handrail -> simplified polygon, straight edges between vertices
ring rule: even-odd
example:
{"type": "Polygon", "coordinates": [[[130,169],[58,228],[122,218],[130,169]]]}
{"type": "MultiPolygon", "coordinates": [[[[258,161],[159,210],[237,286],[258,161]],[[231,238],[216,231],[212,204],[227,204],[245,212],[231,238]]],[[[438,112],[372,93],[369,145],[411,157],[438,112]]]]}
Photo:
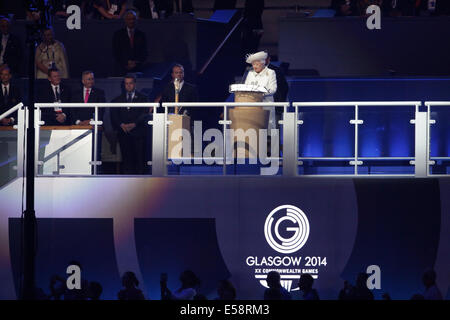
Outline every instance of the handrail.
{"type": "Polygon", "coordinates": [[[197,74],[202,75],[223,46],[224,46],[225,43],[229,38],[238,26],[243,20],[243,17],[241,17],[236,23],[230,31],[225,38],[220,44],[211,56],[206,62],[197,74]]]}
{"type": "Polygon", "coordinates": [[[11,108],[7,111],[0,115],[0,120],[4,119],[5,118],[9,115],[15,112],[23,106],[23,103],[18,103],[18,104],[11,108]]]}
{"type": "Polygon", "coordinates": [[[434,102],[429,101],[425,101],[424,104],[426,106],[450,106],[450,101],[432,101],[434,102]]]}
{"type": "Polygon", "coordinates": [[[300,106],[301,107],[310,107],[333,106],[356,106],[354,105],[363,106],[414,106],[421,105],[421,101],[383,101],[377,102],[373,101],[369,102],[365,101],[352,101],[350,102],[293,102],[292,105],[294,107],[300,106]]]}
{"type": "Polygon", "coordinates": [[[127,107],[149,107],[158,108],[161,104],[152,102],[144,103],[138,103],[131,102],[127,103],[35,103],[35,108],[42,108],[65,107],[76,108],[97,107],[104,108],[109,107],[107,108],[114,107],[112,108],[127,107]]]}
{"type": "Polygon", "coordinates": [[[264,106],[281,107],[285,107],[289,106],[290,102],[201,102],[175,103],[171,102],[169,103],[163,103],[162,106],[163,108],[180,106],[191,107],[222,107],[226,106],[235,107],[233,106],[240,107],[238,106],[247,107],[259,107],[264,106]]]}

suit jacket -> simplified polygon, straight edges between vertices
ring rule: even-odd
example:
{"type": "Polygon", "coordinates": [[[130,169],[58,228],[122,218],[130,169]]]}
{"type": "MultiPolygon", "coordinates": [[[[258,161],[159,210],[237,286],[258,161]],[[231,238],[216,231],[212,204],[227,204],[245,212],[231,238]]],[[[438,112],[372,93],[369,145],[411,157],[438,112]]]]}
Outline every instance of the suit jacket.
{"type": "MultiPolygon", "coordinates": [[[[19,103],[22,102],[22,98],[20,88],[10,82],[8,95],[5,100],[3,89],[3,86],[0,81],[0,114],[1,114],[7,111],[14,106],[19,103]]],[[[7,117],[12,117],[15,119],[15,123],[17,123],[17,112],[13,113],[7,117]]]]}
{"type": "MultiPolygon", "coordinates": [[[[199,100],[197,90],[195,86],[184,81],[184,82],[179,94],[179,102],[198,102],[199,100]]],[[[173,82],[171,82],[164,88],[161,99],[161,103],[168,102],[175,102],[175,87],[173,82]]],[[[194,108],[183,107],[179,111],[181,115],[186,109],[188,115],[193,115],[194,108]]],[[[170,108],[168,113],[173,113],[175,108],[170,108]]]]}
{"type": "MultiPolygon", "coordinates": [[[[72,122],[75,124],[77,120],[83,121],[86,120],[94,119],[95,108],[71,108],[71,114],[72,122]]],[[[104,91],[98,88],[94,87],[91,90],[88,100],[88,103],[104,103],[106,100],[104,91]]],[[[84,87],[82,86],[76,90],[72,95],[72,102],[77,103],[79,102],[84,103],[84,87]]],[[[99,108],[98,120],[103,120],[104,108],[99,108]]]]}
{"type": "Polygon", "coordinates": [[[113,36],[113,56],[116,63],[115,72],[117,76],[121,76],[129,72],[137,72],[142,70],[142,66],[146,59],[148,55],[146,37],[144,33],[136,28],[134,30],[134,45],[132,48],[131,46],[127,28],[123,28],[115,32],[113,36]],[[130,59],[136,61],[136,67],[131,70],[127,70],[126,67],[130,59]]]}
{"type": "MultiPolygon", "coordinates": [[[[62,108],[62,112],[66,114],[66,119],[64,123],[59,123],[56,119],[56,113],[53,108],[41,108],[42,119],[45,123],[44,125],[50,126],[57,125],[68,125],[72,124],[71,119],[71,113],[69,108],[62,108]]],[[[37,97],[37,102],[44,103],[51,103],[57,101],[50,83],[50,81],[46,86],[39,91],[37,97]]],[[[72,102],[71,96],[71,92],[70,87],[66,86],[62,83],[60,83],[60,98],[62,103],[68,103],[72,102]]]]}
{"type": "MultiPolygon", "coordinates": [[[[119,108],[111,108],[110,110],[112,126],[116,130],[121,134],[125,134],[120,126],[122,124],[135,123],[136,127],[128,135],[135,136],[144,136],[146,132],[146,127],[148,126],[146,123],[150,117],[149,112],[149,108],[132,108],[132,102],[137,103],[148,102],[148,97],[145,95],[135,90],[135,95],[133,99],[129,109],[127,107],[119,108]]],[[[127,102],[127,97],[126,93],[122,93],[122,94],[111,101],[114,103],[120,103],[127,102]]]]}
{"type": "MultiPolygon", "coordinates": [[[[10,34],[7,42],[5,51],[3,59],[5,63],[9,66],[13,74],[19,73],[23,55],[22,46],[19,38],[12,34],[10,34]]],[[[0,53],[3,48],[1,43],[1,39],[2,35],[0,33],[0,53]]]]}

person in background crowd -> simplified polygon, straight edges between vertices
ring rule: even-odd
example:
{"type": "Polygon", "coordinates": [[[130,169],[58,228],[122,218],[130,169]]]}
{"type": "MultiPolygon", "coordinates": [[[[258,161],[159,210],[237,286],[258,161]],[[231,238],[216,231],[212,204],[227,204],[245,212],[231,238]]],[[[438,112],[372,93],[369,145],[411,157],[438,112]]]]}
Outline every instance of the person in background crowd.
{"type": "Polygon", "coordinates": [[[179,279],[181,283],[181,287],[172,293],[167,287],[167,278],[165,281],[161,281],[161,288],[162,300],[193,300],[197,293],[196,287],[198,288],[200,281],[193,271],[189,270],[184,270],[181,274],[179,279]]]}
{"type": "Polygon", "coordinates": [[[125,14],[124,19],[126,27],[119,30],[114,33],[112,43],[113,55],[115,62],[115,76],[122,76],[127,73],[134,72],[139,72],[143,70],[144,64],[147,59],[148,55],[146,37],[143,32],[136,28],[136,24],[137,16],[135,12],[130,10],[125,14]]]}
{"type": "MultiPolygon", "coordinates": [[[[82,86],[79,90],[75,91],[72,97],[72,102],[95,103],[105,103],[105,95],[104,91],[98,88],[94,87],[95,83],[94,73],[91,71],[84,71],[82,74],[82,86]]],[[[94,116],[95,108],[73,108],[72,113],[72,120],[75,125],[80,125],[85,126],[89,125],[91,120],[94,120],[94,116]]],[[[103,108],[99,108],[98,115],[98,120],[101,121],[102,120],[103,108]]]]}
{"type": "Polygon", "coordinates": [[[122,279],[122,286],[125,288],[118,292],[118,299],[121,300],[145,300],[145,298],[143,292],[138,288],[139,284],[139,282],[136,276],[133,272],[128,271],[123,274],[122,279]]]}
{"type": "Polygon", "coordinates": [[[23,53],[21,43],[18,37],[10,33],[10,29],[11,23],[9,19],[5,17],[0,17],[0,65],[7,64],[13,74],[17,74],[20,69],[20,65],[22,61],[23,53]]]}
{"type": "Polygon", "coordinates": [[[331,7],[332,10],[333,8],[336,12],[335,16],[355,16],[359,15],[358,6],[358,0],[332,0],[331,7]]]}
{"type": "Polygon", "coordinates": [[[300,289],[303,293],[303,300],[320,300],[319,296],[316,289],[313,289],[313,285],[314,281],[313,277],[309,274],[302,274],[301,276],[298,284],[300,289]]]}
{"type": "Polygon", "coordinates": [[[229,280],[221,280],[218,287],[217,292],[218,296],[216,300],[235,300],[236,298],[236,290],[229,280]]]}
{"type": "Polygon", "coordinates": [[[428,16],[449,15],[450,13],[450,1],[446,0],[416,0],[416,5],[415,3],[416,11],[416,15],[421,16],[428,16]]]}
{"type": "Polygon", "coordinates": [[[443,300],[442,294],[436,284],[436,274],[434,270],[429,270],[425,272],[424,273],[422,277],[422,281],[425,287],[425,291],[423,295],[424,299],[427,300],[443,300]]]}
{"type": "Polygon", "coordinates": [[[291,300],[291,296],[289,292],[284,288],[281,285],[280,279],[280,275],[277,271],[272,271],[268,273],[267,278],[267,284],[269,288],[265,290],[264,295],[264,300],[291,300]]]}
{"type": "MultiPolygon", "coordinates": [[[[12,77],[10,68],[8,66],[0,67],[1,88],[0,99],[0,114],[4,113],[14,106],[22,101],[21,92],[18,86],[11,83],[11,77],[12,77]]],[[[16,112],[1,120],[0,121],[0,125],[5,126],[11,126],[17,123],[17,112],[16,112]]]]}
{"type": "Polygon", "coordinates": [[[161,16],[165,13],[165,12],[164,8],[161,8],[161,4],[160,1],[156,0],[134,0],[133,5],[137,10],[139,15],[139,18],[144,19],[154,19],[165,18],[161,16]]]}
{"type": "Polygon", "coordinates": [[[99,19],[121,19],[124,15],[126,11],[126,0],[94,0],[93,6],[96,10],[95,17],[99,19]]]}
{"type": "MultiPolygon", "coordinates": [[[[48,72],[48,79],[49,83],[45,89],[39,91],[37,97],[37,102],[44,103],[58,102],[63,103],[71,103],[71,93],[70,88],[65,86],[61,81],[59,70],[55,68],[51,68],[48,72]]],[[[42,115],[42,119],[47,126],[52,125],[70,125],[70,109],[63,109],[59,107],[52,108],[41,108],[42,115]]]]}
{"type": "Polygon", "coordinates": [[[111,119],[113,127],[118,131],[118,138],[123,160],[123,168],[124,174],[137,174],[141,175],[146,173],[145,153],[147,126],[146,121],[149,117],[149,108],[132,108],[132,103],[136,103],[148,102],[148,97],[136,90],[136,77],[132,74],[125,76],[124,81],[125,92],[111,101],[115,103],[130,103],[130,107],[116,108],[111,108],[111,119]]]}
{"type": "Polygon", "coordinates": [[[400,16],[414,16],[415,14],[415,0],[384,0],[382,4],[383,14],[387,16],[395,17],[400,16]]]}
{"type": "Polygon", "coordinates": [[[49,69],[58,69],[60,73],[61,78],[65,79],[69,78],[69,71],[68,60],[66,52],[64,45],[60,42],[54,39],[54,34],[53,29],[49,27],[44,29],[42,33],[42,42],[37,46],[36,51],[35,57],[36,69],[36,79],[43,79],[47,78],[49,69]]]}

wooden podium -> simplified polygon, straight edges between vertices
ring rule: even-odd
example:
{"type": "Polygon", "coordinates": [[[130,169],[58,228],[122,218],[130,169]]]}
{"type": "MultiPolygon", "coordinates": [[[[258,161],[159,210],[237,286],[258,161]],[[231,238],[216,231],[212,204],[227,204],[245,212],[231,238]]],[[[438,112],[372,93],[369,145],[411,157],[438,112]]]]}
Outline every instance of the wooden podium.
{"type": "MultiPolygon", "coordinates": [[[[173,133],[178,129],[184,129],[190,132],[191,127],[190,124],[190,117],[186,115],[174,114],[168,114],[168,121],[172,122],[168,127],[168,159],[175,158],[181,158],[183,155],[183,150],[180,146],[182,139],[182,134],[181,132],[176,135],[177,139],[171,140],[174,138],[173,133]]],[[[189,152],[188,156],[190,157],[191,153],[189,152]]]]}
{"type": "MultiPolygon", "coordinates": [[[[229,129],[234,129],[235,134],[233,144],[233,157],[240,157],[240,155],[245,154],[245,158],[258,158],[259,134],[259,130],[268,128],[269,117],[270,111],[262,109],[264,107],[247,107],[237,107],[229,110],[229,118],[232,122],[229,129]],[[245,132],[250,129],[253,129],[256,133],[256,145],[249,145],[248,137],[244,134],[240,137],[236,135],[236,130],[241,129],[245,132]]],[[[264,95],[267,91],[263,88],[251,85],[239,84],[230,85],[230,92],[235,93],[235,102],[262,102],[264,95]]]]}

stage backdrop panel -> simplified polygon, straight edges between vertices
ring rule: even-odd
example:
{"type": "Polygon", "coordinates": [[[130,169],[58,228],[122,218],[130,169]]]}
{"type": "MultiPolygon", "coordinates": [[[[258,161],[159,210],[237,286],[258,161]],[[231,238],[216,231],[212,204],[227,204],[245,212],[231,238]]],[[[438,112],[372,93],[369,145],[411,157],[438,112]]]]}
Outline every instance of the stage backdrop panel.
{"type": "MultiPolygon", "coordinates": [[[[268,272],[274,269],[281,273],[283,285],[298,299],[298,278],[303,273],[311,273],[316,279],[315,286],[323,299],[336,299],[344,280],[355,281],[356,274],[373,264],[381,267],[381,290],[373,290],[376,297],[387,291],[396,299],[408,299],[415,293],[422,291],[421,274],[427,267],[435,267],[438,272],[438,284],[445,295],[449,285],[448,271],[450,266],[448,239],[449,229],[448,179],[404,179],[243,177],[188,177],[166,178],[124,177],[79,178],[61,177],[36,179],[36,210],[38,221],[37,283],[46,292],[50,274],[64,275],[66,264],[74,258],[83,265],[83,278],[101,283],[104,289],[103,298],[115,298],[120,287],[120,275],[127,271],[135,271],[146,298],[159,299],[159,275],[168,272],[170,289],[179,287],[178,276],[183,269],[192,269],[202,280],[199,292],[211,298],[215,298],[218,280],[228,279],[235,285],[240,299],[261,299],[266,285],[265,279],[268,272]]],[[[21,180],[16,180],[0,190],[0,281],[0,299],[16,299],[20,251],[21,180]]]]}

